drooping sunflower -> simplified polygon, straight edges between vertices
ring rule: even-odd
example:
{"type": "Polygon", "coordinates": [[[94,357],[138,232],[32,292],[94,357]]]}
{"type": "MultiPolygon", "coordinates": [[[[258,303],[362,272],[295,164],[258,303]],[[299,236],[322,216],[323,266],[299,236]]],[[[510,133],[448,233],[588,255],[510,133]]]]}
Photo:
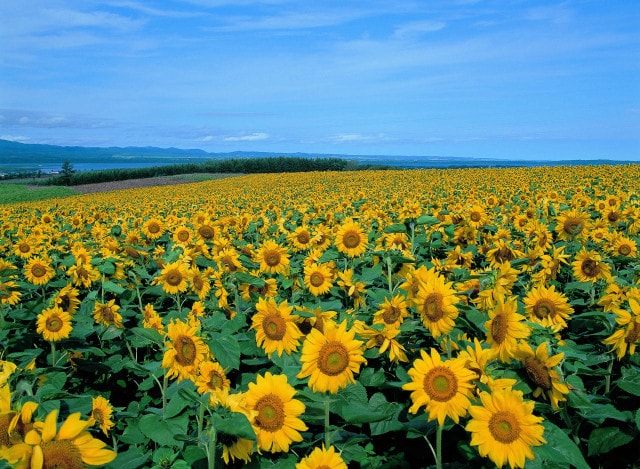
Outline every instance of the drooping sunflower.
{"type": "Polygon", "coordinates": [[[258,374],[255,383],[249,383],[245,398],[247,407],[257,413],[251,422],[257,437],[258,448],[271,452],[288,452],[291,443],[303,441],[303,437],[299,432],[307,430],[307,425],[298,417],[305,412],[305,405],[300,401],[294,398],[296,392],[295,388],[288,383],[286,375],[273,375],[267,371],[264,376],[258,374]]]}
{"type": "Polygon", "coordinates": [[[633,298],[629,298],[628,301],[631,312],[621,308],[614,309],[616,323],[620,326],[614,332],[611,336],[603,340],[603,344],[612,346],[612,351],[616,351],[617,359],[620,360],[625,356],[628,350],[630,355],[634,354],[637,346],[640,345],[640,303],[633,298]]]}
{"type": "Polygon", "coordinates": [[[467,346],[465,350],[461,350],[458,357],[466,360],[466,368],[472,371],[476,374],[475,380],[485,385],[492,390],[498,388],[502,389],[507,388],[511,388],[517,383],[517,379],[507,378],[495,378],[489,374],[489,365],[495,358],[494,354],[490,352],[489,348],[484,347],[484,342],[474,338],[473,345],[467,346]]]}
{"type": "Polygon", "coordinates": [[[363,355],[362,341],[355,340],[355,330],[347,330],[346,320],[338,325],[331,321],[325,321],[323,325],[323,332],[314,327],[307,336],[303,344],[301,355],[301,371],[297,376],[301,378],[310,377],[308,384],[314,392],[328,392],[334,395],[341,388],[355,382],[354,373],[359,373],[360,365],[366,361],[363,355]]]}
{"type": "Polygon", "coordinates": [[[421,350],[421,357],[415,360],[412,368],[407,372],[412,379],[401,388],[411,392],[412,405],[408,411],[414,414],[424,405],[429,416],[429,420],[437,420],[439,425],[443,425],[447,415],[457,424],[460,418],[465,416],[470,405],[474,387],[473,380],[477,376],[465,367],[466,359],[456,358],[443,361],[436,348],[431,348],[430,356],[425,350],[421,350]]]}
{"type": "Polygon", "coordinates": [[[115,299],[110,299],[107,303],[95,302],[93,313],[93,315],[97,323],[102,324],[108,327],[112,325],[118,328],[123,328],[122,315],[118,312],[121,307],[115,303],[115,299]]]}
{"type": "Polygon", "coordinates": [[[390,326],[383,326],[380,330],[372,328],[361,321],[357,322],[353,326],[356,330],[357,335],[366,340],[365,347],[367,350],[378,346],[378,351],[380,355],[389,352],[389,359],[393,362],[407,362],[409,361],[406,355],[406,349],[396,338],[400,333],[400,329],[390,326]]]}
{"type": "Polygon", "coordinates": [[[68,338],[72,330],[71,320],[71,316],[58,307],[53,307],[51,308],[45,309],[38,315],[37,324],[37,332],[41,334],[46,341],[53,342],[68,338]]]}
{"type": "Polygon", "coordinates": [[[108,432],[112,429],[115,424],[112,419],[113,413],[113,407],[109,401],[109,400],[101,396],[92,397],[92,407],[91,418],[95,423],[93,424],[98,426],[105,436],[108,436],[108,432]]]}
{"type": "Polygon", "coordinates": [[[582,249],[576,256],[574,261],[571,263],[574,275],[577,280],[583,282],[590,282],[594,283],[599,279],[609,280],[611,276],[611,267],[603,261],[601,256],[598,252],[582,249]]]}
{"type": "Polygon", "coordinates": [[[91,426],[92,420],[82,420],[79,413],[71,414],[62,424],[58,430],[57,421],[58,410],[54,409],[48,414],[43,422],[36,422],[33,429],[26,434],[25,443],[31,447],[30,468],[35,469],[57,468],[74,469],[83,469],[85,465],[102,466],[109,463],[115,459],[117,452],[106,448],[107,444],[93,437],[86,429],[91,426]]]}
{"type": "Polygon", "coordinates": [[[153,285],[161,284],[163,291],[168,294],[176,294],[184,292],[188,289],[189,270],[187,264],[181,260],[179,260],[165,265],[162,270],[160,276],[155,278],[152,283],[153,285]]]}
{"type": "Polygon", "coordinates": [[[307,456],[298,462],[295,467],[297,469],[347,469],[347,465],[342,458],[339,453],[338,454],[333,446],[331,446],[327,449],[324,445],[321,447],[315,447],[313,451],[307,456]]]}
{"type": "MultiPolygon", "coordinates": [[[[221,439],[222,447],[222,458],[227,465],[237,459],[244,461],[245,464],[250,462],[252,453],[254,452],[255,440],[236,436],[223,435],[221,439]]],[[[257,415],[257,412],[247,407],[246,402],[246,393],[239,392],[237,393],[228,394],[222,404],[233,412],[240,413],[244,415],[250,423],[252,422],[257,415]]]]}
{"type": "Polygon", "coordinates": [[[555,291],[555,284],[548,288],[544,286],[540,286],[529,291],[523,301],[525,305],[525,312],[529,315],[529,320],[533,322],[549,328],[555,333],[567,327],[567,322],[574,311],[572,307],[568,302],[568,298],[562,293],[555,291]]]}
{"type": "Polygon", "coordinates": [[[154,329],[158,331],[160,334],[164,334],[164,326],[162,322],[162,319],[151,304],[146,304],[142,312],[143,318],[143,322],[142,324],[144,328],[154,329]]]}
{"type": "Polygon", "coordinates": [[[446,282],[445,278],[437,273],[433,268],[425,271],[415,271],[418,276],[418,290],[416,295],[412,300],[420,314],[424,326],[429,330],[433,337],[437,339],[440,335],[449,333],[455,326],[455,321],[459,313],[456,305],[459,301],[457,294],[452,282],[446,282]]]}
{"type": "Polygon", "coordinates": [[[207,275],[194,265],[191,269],[188,270],[189,278],[189,284],[191,289],[198,297],[201,301],[206,299],[210,293],[211,287],[210,281],[207,275]]]}
{"type": "Polygon", "coordinates": [[[298,349],[300,343],[300,339],[303,335],[298,328],[296,324],[297,317],[291,314],[293,307],[289,306],[287,300],[279,304],[272,298],[259,298],[256,307],[256,314],[253,315],[251,329],[256,329],[256,341],[257,345],[263,348],[268,355],[276,351],[280,357],[283,352],[289,355],[298,349]]]}
{"type": "Polygon", "coordinates": [[[469,408],[469,413],[472,417],[465,428],[471,435],[471,446],[477,446],[480,455],[488,458],[500,467],[508,463],[511,468],[523,468],[527,459],[535,459],[531,448],[546,443],[543,437],[544,428],[541,424],[544,418],[533,415],[534,405],[533,401],[524,402],[522,392],[508,389],[496,389],[490,394],[484,391],[479,394],[482,405],[474,405],[469,408]]]}
{"type": "Polygon", "coordinates": [[[272,274],[285,274],[290,264],[289,255],[286,249],[271,239],[264,241],[256,254],[256,261],[260,264],[259,271],[272,274]]]}
{"type": "Polygon", "coordinates": [[[350,257],[356,257],[361,255],[367,250],[367,237],[362,228],[358,223],[352,221],[348,221],[340,226],[337,231],[335,237],[334,242],[338,251],[345,254],[350,257]]]}
{"type": "Polygon", "coordinates": [[[337,284],[342,288],[353,301],[354,308],[357,308],[366,304],[366,298],[364,294],[366,291],[366,285],[364,282],[354,279],[354,269],[351,268],[337,273],[338,277],[337,284]]]}
{"type": "Polygon", "coordinates": [[[329,266],[323,263],[319,264],[314,263],[304,268],[305,275],[304,278],[304,283],[312,295],[319,296],[326,293],[331,289],[333,280],[333,275],[329,266]]]}
{"type": "Polygon", "coordinates": [[[100,279],[101,273],[90,263],[78,261],[67,270],[67,274],[71,279],[73,285],[88,288],[95,282],[100,279]]]}
{"type": "Polygon", "coordinates": [[[220,268],[231,273],[244,269],[240,260],[240,255],[238,251],[231,246],[227,246],[222,249],[217,253],[213,257],[216,262],[220,268]]]}
{"type": "Polygon", "coordinates": [[[580,238],[587,234],[589,232],[590,222],[589,215],[586,213],[578,209],[573,209],[559,215],[556,219],[556,230],[558,239],[565,241],[580,238]]]}
{"type": "Polygon", "coordinates": [[[174,320],[168,325],[165,346],[165,350],[162,362],[162,367],[168,370],[167,377],[172,378],[177,378],[179,382],[183,379],[190,379],[195,380],[200,363],[208,357],[209,351],[208,347],[198,335],[198,331],[197,326],[177,320],[174,320]]]}
{"type": "Polygon", "coordinates": [[[217,403],[224,402],[230,390],[230,382],[225,373],[221,365],[217,362],[209,360],[205,360],[200,363],[198,371],[198,376],[195,382],[198,392],[202,394],[210,393],[209,402],[210,405],[216,405],[217,403]]]}
{"type": "Polygon", "coordinates": [[[391,299],[385,298],[384,302],[380,305],[380,309],[377,310],[373,317],[373,324],[384,324],[391,327],[399,328],[405,318],[409,316],[408,305],[405,297],[401,295],[394,295],[391,299]]]}
{"type": "Polygon", "coordinates": [[[81,303],[79,296],[80,292],[70,284],[68,284],[60,290],[57,294],[54,299],[54,304],[59,307],[64,311],[72,315],[76,313],[81,303]]]}
{"type": "Polygon", "coordinates": [[[485,322],[484,326],[487,332],[487,343],[491,345],[492,351],[502,362],[509,363],[516,355],[519,342],[530,335],[531,329],[523,322],[525,317],[517,313],[517,301],[516,297],[509,297],[504,300],[500,299],[495,306],[489,313],[489,320],[485,322]]]}
{"type": "Polygon", "coordinates": [[[47,284],[55,275],[55,271],[49,259],[37,257],[31,257],[24,267],[24,275],[29,282],[39,286],[47,284]]]}
{"type": "Polygon", "coordinates": [[[560,353],[550,357],[546,342],[541,343],[534,352],[531,346],[527,342],[523,342],[520,347],[518,354],[520,360],[523,364],[530,380],[535,387],[533,394],[534,398],[542,395],[549,400],[554,409],[558,409],[558,403],[563,402],[567,400],[566,396],[569,392],[568,386],[562,381],[561,376],[557,368],[564,357],[564,353],[560,353]]]}

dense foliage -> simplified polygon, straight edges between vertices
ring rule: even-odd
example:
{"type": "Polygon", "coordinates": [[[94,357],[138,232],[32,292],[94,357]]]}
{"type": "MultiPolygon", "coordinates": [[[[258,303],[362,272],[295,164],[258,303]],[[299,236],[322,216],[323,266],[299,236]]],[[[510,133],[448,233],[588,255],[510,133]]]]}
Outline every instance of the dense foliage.
{"type": "Polygon", "coordinates": [[[357,468],[415,467],[634,467],[640,455],[640,360],[635,352],[640,340],[640,222],[639,165],[537,168],[332,172],[251,175],[203,182],[0,206],[0,459],[33,467],[97,465],[121,469],[140,467],[320,467],[320,459],[357,468]]]}

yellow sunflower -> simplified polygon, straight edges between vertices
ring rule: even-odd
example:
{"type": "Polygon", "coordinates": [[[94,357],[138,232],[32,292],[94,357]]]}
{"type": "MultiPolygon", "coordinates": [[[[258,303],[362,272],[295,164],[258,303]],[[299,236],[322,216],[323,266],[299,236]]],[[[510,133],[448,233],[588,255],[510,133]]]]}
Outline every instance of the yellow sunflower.
{"type": "Polygon", "coordinates": [[[210,405],[216,405],[217,403],[224,402],[230,390],[230,382],[226,376],[222,367],[218,362],[206,360],[200,363],[198,371],[198,376],[195,382],[198,392],[202,394],[210,393],[209,402],[210,405]]]}
{"type": "Polygon", "coordinates": [[[561,381],[561,375],[557,368],[564,357],[564,353],[560,353],[550,357],[546,342],[541,343],[534,352],[532,348],[527,342],[523,342],[520,347],[518,354],[520,360],[523,364],[530,380],[536,386],[533,392],[534,398],[542,395],[550,401],[553,408],[558,409],[558,402],[562,402],[567,400],[566,396],[569,392],[569,388],[565,383],[561,381]]]}
{"type": "Polygon", "coordinates": [[[456,305],[459,301],[456,290],[453,287],[452,282],[446,282],[444,277],[440,275],[433,269],[423,271],[416,271],[418,278],[418,290],[416,295],[412,300],[420,314],[423,324],[430,332],[433,337],[437,339],[440,335],[449,333],[455,326],[455,321],[459,313],[456,305]]]}
{"type": "Polygon", "coordinates": [[[300,342],[299,340],[303,335],[298,328],[296,324],[297,317],[291,314],[293,307],[289,306],[286,300],[278,305],[273,298],[259,298],[256,307],[256,314],[253,315],[251,329],[256,329],[256,341],[257,345],[263,348],[268,355],[276,351],[280,357],[284,351],[288,355],[297,350],[300,342]]]}
{"type": "Polygon", "coordinates": [[[339,389],[355,382],[354,373],[358,373],[361,364],[367,362],[363,356],[362,341],[355,340],[355,330],[347,330],[346,320],[337,325],[331,321],[324,321],[322,332],[315,328],[307,335],[303,344],[301,355],[301,370],[297,377],[302,378],[310,376],[308,384],[314,392],[329,392],[334,395],[339,389]]]}
{"type": "Polygon", "coordinates": [[[209,295],[211,289],[211,285],[209,279],[200,269],[195,266],[188,270],[189,278],[189,284],[192,290],[198,297],[202,301],[206,299],[209,295]]]}
{"type": "Polygon", "coordinates": [[[59,340],[68,338],[72,330],[71,320],[71,316],[58,307],[53,307],[51,308],[45,309],[38,315],[37,324],[37,332],[41,334],[46,341],[55,342],[59,340]]]}
{"type": "Polygon", "coordinates": [[[172,240],[179,246],[186,247],[192,245],[194,240],[194,235],[192,229],[185,225],[180,225],[173,230],[172,240]]]}
{"type": "Polygon", "coordinates": [[[113,408],[109,400],[101,396],[92,397],[92,407],[91,418],[95,423],[93,424],[98,426],[105,436],[108,436],[108,433],[115,424],[112,419],[113,408]]]}
{"type": "Polygon", "coordinates": [[[298,432],[307,430],[305,423],[298,417],[305,412],[305,405],[300,401],[294,398],[296,392],[295,388],[288,383],[286,375],[273,375],[267,371],[264,376],[257,375],[256,382],[249,383],[245,397],[247,407],[257,413],[251,422],[256,434],[259,449],[271,452],[288,452],[291,443],[303,441],[303,436],[298,432]]]}
{"type": "Polygon", "coordinates": [[[486,392],[480,392],[480,398],[482,405],[474,405],[469,408],[470,419],[465,428],[471,435],[471,445],[478,447],[479,454],[483,457],[487,457],[499,467],[508,463],[511,468],[523,468],[527,459],[535,459],[531,446],[539,446],[546,443],[543,437],[544,428],[540,423],[545,419],[533,415],[534,401],[524,402],[522,392],[506,389],[497,389],[490,394],[486,392]]]}
{"type": "Polygon", "coordinates": [[[356,257],[361,255],[367,250],[367,237],[359,224],[352,221],[348,221],[339,227],[335,236],[334,242],[339,252],[343,253],[350,257],[356,257]]]}
{"type": "Polygon", "coordinates": [[[86,429],[92,425],[91,420],[87,421],[81,419],[80,413],[71,414],[57,430],[57,418],[58,410],[55,409],[48,414],[43,422],[36,422],[33,429],[26,434],[25,443],[31,447],[30,469],[36,469],[51,468],[82,469],[87,465],[102,466],[114,460],[116,456],[116,452],[107,448],[105,443],[93,437],[86,429]]]}
{"type": "Polygon", "coordinates": [[[102,324],[108,327],[112,325],[118,328],[123,328],[122,317],[119,312],[120,306],[115,304],[115,300],[111,299],[106,303],[101,303],[96,301],[94,306],[93,315],[97,323],[102,324]]]}
{"type": "Polygon", "coordinates": [[[24,275],[29,282],[38,286],[47,284],[55,275],[55,271],[48,259],[36,257],[31,257],[24,267],[24,275]]]}
{"type": "Polygon", "coordinates": [[[315,264],[315,263],[308,266],[304,269],[305,274],[304,279],[304,283],[312,295],[319,296],[328,292],[332,286],[333,276],[332,272],[329,266],[325,264],[315,264]]]}
{"type": "Polygon", "coordinates": [[[97,269],[89,263],[78,261],[67,270],[67,274],[71,279],[73,285],[88,288],[95,282],[100,279],[101,275],[97,269]]]}
{"type": "Polygon", "coordinates": [[[626,354],[628,349],[630,355],[634,355],[637,345],[640,345],[640,303],[634,299],[629,298],[628,301],[631,312],[618,308],[614,309],[616,323],[620,326],[615,330],[613,334],[603,341],[604,344],[612,346],[612,351],[616,351],[618,360],[622,359],[626,354]]]}
{"type": "Polygon", "coordinates": [[[491,345],[492,352],[503,362],[508,363],[515,357],[520,340],[528,337],[531,331],[529,327],[523,322],[525,318],[521,315],[517,313],[517,301],[515,297],[511,297],[504,300],[499,300],[496,305],[489,313],[489,320],[485,322],[484,326],[487,332],[487,343],[491,345]]]}
{"type": "Polygon", "coordinates": [[[21,297],[23,293],[18,289],[18,285],[15,281],[11,280],[5,281],[0,281],[0,304],[7,304],[11,306],[15,305],[20,302],[21,297]]]}
{"type": "Polygon", "coordinates": [[[296,464],[295,469],[347,469],[347,465],[332,445],[327,450],[323,444],[322,448],[316,447],[311,453],[296,464]]]}
{"type": "Polygon", "coordinates": [[[293,250],[297,251],[301,251],[307,249],[311,246],[312,236],[310,230],[307,226],[300,226],[295,229],[288,237],[288,238],[292,245],[293,250]]]}
{"type": "Polygon", "coordinates": [[[421,357],[415,360],[413,366],[408,372],[412,380],[401,387],[405,390],[412,391],[410,396],[413,403],[408,412],[415,414],[422,405],[426,406],[426,411],[429,415],[429,420],[437,419],[439,426],[443,425],[447,415],[457,424],[460,418],[465,416],[468,408],[471,404],[470,400],[474,387],[473,381],[477,375],[465,367],[467,361],[461,357],[443,361],[437,350],[432,347],[430,356],[425,350],[421,350],[421,357]]]}
{"type": "Polygon", "coordinates": [[[400,333],[400,329],[385,325],[382,329],[378,330],[368,326],[364,323],[358,322],[354,326],[356,332],[361,338],[366,339],[365,348],[368,349],[378,347],[379,354],[389,352],[389,357],[392,362],[407,362],[409,361],[406,355],[406,350],[402,344],[395,339],[400,333]]]}
{"type": "Polygon", "coordinates": [[[187,264],[183,261],[179,260],[165,265],[162,270],[160,276],[155,278],[152,283],[153,285],[161,284],[164,292],[168,294],[176,294],[184,292],[188,289],[189,270],[187,264]]]}
{"type": "Polygon", "coordinates": [[[24,259],[28,259],[36,253],[39,242],[37,238],[33,237],[29,237],[20,239],[14,244],[13,249],[14,254],[24,259]]]}
{"type": "Polygon", "coordinates": [[[553,285],[548,288],[543,286],[531,289],[523,300],[525,307],[525,311],[528,315],[530,321],[541,325],[550,328],[553,332],[557,332],[567,327],[567,322],[574,311],[572,307],[568,303],[567,297],[561,293],[555,291],[555,286],[553,285]]]}
{"type": "Polygon", "coordinates": [[[611,276],[611,267],[603,261],[601,256],[598,252],[582,249],[576,256],[575,261],[572,262],[572,266],[574,275],[577,280],[583,282],[590,282],[594,283],[599,279],[609,280],[611,276]]]}
{"type": "Polygon", "coordinates": [[[261,246],[256,254],[256,261],[260,264],[259,271],[272,274],[282,274],[286,273],[290,263],[288,251],[273,240],[266,240],[261,246]]]}
{"type": "Polygon", "coordinates": [[[208,357],[209,351],[208,347],[197,334],[197,326],[191,325],[178,320],[174,320],[168,325],[167,332],[167,342],[165,342],[165,350],[162,362],[162,367],[169,370],[167,372],[167,377],[172,378],[177,377],[178,381],[185,379],[195,380],[200,363],[208,357]]]}
{"type": "Polygon", "coordinates": [[[405,297],[401,295],[394,295],[391,299],[386,298],[374,315],[373,318],[373,324],[383,324],[392,327],[399,328],[405,318],[409,316],[408,305],[405,297]]]}
{"type": "MultiPolygon", "coordinates": [[[[230,437],[227,435],[222,440],[222,458],[226,464],[229,464],[237,459],[242,460],[245,464],[250,462],[252,453],[254,452],[255,441],[251,439],[235,436],[230,437]]],[[[250,423],[252,422],[257,414],[257,412],[248,408],[246,404],[246,393],[239,392],[239,393],[228,394],[222,404],[233,412],[240,413],[244,415],[250,423]]]]}
{"type": "Polygon", "coordinates": [[[162,236],[165,230],[164,223],[160,220],[156,218],[151,218],[143,224],[142,230],[143,234],[148,238],[154,240],[162,236]]]}
{"type": "Polygon", "coordinates": [[[635,257],[638,251],[636,242],[632,239],[624,236],[616,240],[613,246],[613,251],[615,255],[627,257],[635,257]]]}
{"type": "Polygon", "coordinates": [[[157,330],[160,334],[164,334],[164,326],[162,322],[162,318],[158,314],[152,304],[146,304],[142,313],[143,315],[143,327],[157,330]]]}
{"type": "Polygon", "coordinates": [[[216,254],[213,257],[216,262],[220,268],[226,271],[233,273],[243,269],[240,259],[240,255],[236,249],[230,246],[222,249],[216,254]]]}
{"type": "Polygon", "coordinates": [[[590,224],[589,215],[581,210],[575,209],[563,213],[556,218],[556,230],[558,239],[563,240],[570,240],[582,237],[589,232],[590,224]]]}
{"type": "Polygon", "coordinates": [[[59,307],[64,311],[72,315],[76,313],[81,303],[79,296],[80,292],[70,284],[61,289],[57,294],[54,299],[54,304],[59,307]]]}
{"type": "Polygon", "coordinates": [[[499,389],[511,388],[517,383],[517,379],[505,378],[500,378],[494,379],[488,372],[490,362],[496,358],[489,348],[484,347],[484,342],[474,338],[473,345],[469,345],[465,350],[461,350],[458,357],[466,359],[466,368],[476,373],[475,380],[486,385],[490,390],[499,389]]]}

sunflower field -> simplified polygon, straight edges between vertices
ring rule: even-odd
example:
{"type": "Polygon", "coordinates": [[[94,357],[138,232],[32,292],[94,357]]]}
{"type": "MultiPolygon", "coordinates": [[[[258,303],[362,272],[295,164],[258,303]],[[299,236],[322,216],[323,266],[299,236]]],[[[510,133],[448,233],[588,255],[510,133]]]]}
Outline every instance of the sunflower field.
{"type": "Polygon", "coordinates": [[[640,165],[562,167],[393,170],[260,174],[172,186],[119,191],[0,206],[0,467],[39,468],[202,468],[225,467],[274,468],[494,468],[632,468],[640,458],[640,358],[635,352],[640,340],[640,165]]]}

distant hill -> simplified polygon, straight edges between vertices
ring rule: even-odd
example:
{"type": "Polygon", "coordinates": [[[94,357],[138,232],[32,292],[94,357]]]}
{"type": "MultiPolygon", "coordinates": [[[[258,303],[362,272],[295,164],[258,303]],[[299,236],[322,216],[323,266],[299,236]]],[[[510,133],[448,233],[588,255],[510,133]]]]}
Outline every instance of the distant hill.
{"type": "Polygon", "coordinates": [[[151,146],[143,147],[98,147],[60,146],[41,144],[28,144],[0,139],[0,169],[4,165],[10,166],[31,167],[56,164],[60,165],[67,160],[74,164],[108,163],[113,164],[123,163],[132,164],[140,163],[160,165],[232,158],[279,157],[326,158],[338,158],[363,164],[380,165],[409,168],[481,167],[564,165],[629,164],[629,161],[598,160],[568,160],[558,161],[538,160],[532,161],[439,156],[363,155],[259,152],[253,151],[238,151],[222,153],[213,153],[198,149],[160,148],[151,146]]]}

